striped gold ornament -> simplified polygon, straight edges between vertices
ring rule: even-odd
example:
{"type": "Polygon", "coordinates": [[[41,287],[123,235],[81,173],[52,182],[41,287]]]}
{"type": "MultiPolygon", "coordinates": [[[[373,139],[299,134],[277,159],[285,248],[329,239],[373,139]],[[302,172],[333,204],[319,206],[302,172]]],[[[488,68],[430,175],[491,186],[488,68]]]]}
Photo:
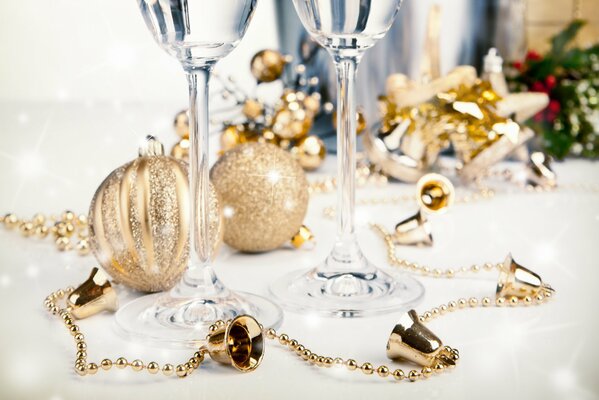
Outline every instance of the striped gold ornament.
{"type": "MultiPolygon", "coordinates": [[[[101,184],[94,195],[89,211],[90,237],[93,253],[106,272],[115,280],[131,288],[146,292],[155,292],[169,289],[176,284],[185,270],[189,254],[189,189],[186,163],[164,155],[162,144],[149,137],[147,147],[141,150],[138,158],[114,170],[101,184]]],[[[222,240],[222,217],[217,193],[211,183],[210,190],[209,234],[214,247],[214,255],[222,240]]]]}

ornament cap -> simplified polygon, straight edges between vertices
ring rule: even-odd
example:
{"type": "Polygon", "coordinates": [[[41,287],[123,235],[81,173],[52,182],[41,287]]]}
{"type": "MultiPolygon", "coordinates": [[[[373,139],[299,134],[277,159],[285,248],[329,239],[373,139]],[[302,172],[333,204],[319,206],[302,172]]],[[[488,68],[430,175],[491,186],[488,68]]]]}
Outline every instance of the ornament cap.
{"type": "Polygon", "coordinates": [[[159,156],[165,154],[163,144],[157,139],[151,135],[146,135],[145,141],[139,149],[138,153],[140,157],[147,156],[159,156]]]}

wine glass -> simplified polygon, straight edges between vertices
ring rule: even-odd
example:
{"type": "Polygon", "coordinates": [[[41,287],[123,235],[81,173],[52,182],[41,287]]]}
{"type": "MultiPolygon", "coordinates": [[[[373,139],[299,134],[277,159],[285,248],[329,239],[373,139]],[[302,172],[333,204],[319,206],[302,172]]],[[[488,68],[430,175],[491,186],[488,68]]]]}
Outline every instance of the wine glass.
{"type": "Polygon", "coordinates": [[[129,303],[120,309],[116,316],[117,325],[123,333],[135,338],[175,345],[196,345],[205,338],[209,327],[215,320],[227,320],[241,314],[249,314],[257,318],[266,327],[276,326],[281,322],[282,313],[279,307],[264,298],[255,295],[234,293],[226,288],[218,279],[211,265],[212,247],[209,238],[209,205],[210,199],[208,153],[209,122],[208,103],[208,84],[211,71],[218,60],[224,57],[234,49],[242,38],[255,10],[257,0],[138,0],[139,7],[148,28],[160,46],[169,54],[179,60],[187,76],[189,87],[190,155],[189,176],[190,200],[190,256],[187,269],[180,282],[167,293],[144,296],[129,303]]]}
{"type": "Polygon", "coordinates": [[[298,271],[288,274],[271,286],[270,290],[284,308],[332,316],[353,317],[377,314],[406,308],[413,305],[421,299],[424,292],[422,285],[408,276],[384,272],[377,268],[365,258],[357,242],[354,225],[355,185],[356,159],[355,155],[356,127],[355,78],[358,64],[363,54],[385,35],[397,15],[401,0],[293,0],[297,12],[304,26],[311,36],[331,54],[336,68],[338,89],[337,102],[338,195],[336,215],[337,229],[336,240],[332,251],[322,264],[307,271],[298,271]]]}

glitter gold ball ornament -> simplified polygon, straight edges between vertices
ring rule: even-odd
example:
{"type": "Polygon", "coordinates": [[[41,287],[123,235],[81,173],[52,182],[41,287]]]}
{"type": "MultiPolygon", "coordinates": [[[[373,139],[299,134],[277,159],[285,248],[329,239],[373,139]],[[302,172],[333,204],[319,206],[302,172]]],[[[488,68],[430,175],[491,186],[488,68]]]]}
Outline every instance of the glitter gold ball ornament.
{"type": "Polygon", "coordinates": [[[326,155],[326,150],[324,142],[318,136],[310,135],[298,141],[296,145],[291,149],[291,153],[305,170],[315,170],[321,165],[326,155]]]}
{"type": "Polygon", "coordinates": [[[280,78],[284,70],[284,68],[287,62],[286,57],[278,51],[266,49],[268,50],[262,50],[255,54],[251,61],[251,71],[253,76],[260,82],[271,82],[280,78]]]}
{"type": "Polygon", "coordinates": [[[233,248],[246,252],[259,252],[268,251],[279,247],[290,240],[301,228],[306,213],[308,202],[308,186],[304,171],[289,153],[270,143],[246,143],[238,146],[224,154],[211,169],[211,179],[221,198],[224,219],[224,241],[233,248]]]}
{"type": "MultiPolygon", "coordinates": [[[[89,225],[92,251],[106,272],[114,279],[133,289],[148,292],[167,290],[175,285],[185,270],[188,258],[189,212],[189,192],[186,163],[164,155],[162,145],[149,136],[147,147],[141,150],[138,158],[114,170],[101,184],[94,195],[89,211],[89,225]]],[[[222,217],[216,192],[211,184],[210,201],[210,238],[216,251],[222,237],[222,217]]]]}

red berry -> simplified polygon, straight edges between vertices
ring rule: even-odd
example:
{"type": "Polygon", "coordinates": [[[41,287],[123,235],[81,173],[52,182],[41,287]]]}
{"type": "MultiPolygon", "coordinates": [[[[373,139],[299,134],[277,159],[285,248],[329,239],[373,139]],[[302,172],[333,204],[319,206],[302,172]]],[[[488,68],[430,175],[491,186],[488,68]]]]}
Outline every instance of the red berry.
{"type": "Polygon", "coordinates": [[[535,122],[539,122],[539,123],[543,121],[543,112],[540,112],[535,115],[534,116],[534,120],[535,122]]]}
{"type": "Polygon", "coordinates": [[[537,61],[543,58],[542,57],[537,51],[531,50],[527,52],[526,59],[532,61],[537,61]]]}
{"type": "Polygon", "coordinates": [[[555,114],[559,113],[561,109],[561,105],[559,101],[554,99],[552,100],[551,100],[548,106],[548,110],[553,114],[555,114]]]}
{"type": "Polygon", "coordinates": [[[512,63],[513,67],[519,71],[522,71],[523,63],[520,61],[516,61],[512,63]]]}
{"type": "Polygon", "coordinates": [[[553,89],[555,87],[556,83],[556,77],[553,75],[548,75],[545,80],[545,84],[549,90],[553,89]]]}
{"type": "Polygon", "coordinates": [[[536,83],[535,81],[531,87],[531,90],[536,92],[540,92],[547,93],[547,89],[543,84],[542,82],[538,81],[536,83]]]}

